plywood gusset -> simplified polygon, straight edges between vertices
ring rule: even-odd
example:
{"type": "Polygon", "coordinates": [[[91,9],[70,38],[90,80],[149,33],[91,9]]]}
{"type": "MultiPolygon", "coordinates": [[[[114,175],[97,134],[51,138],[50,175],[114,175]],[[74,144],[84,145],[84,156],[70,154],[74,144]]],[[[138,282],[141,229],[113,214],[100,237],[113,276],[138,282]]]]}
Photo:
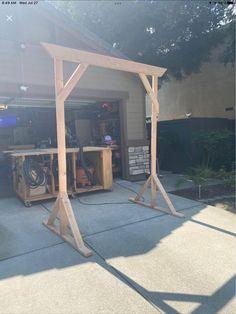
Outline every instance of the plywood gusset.
{"type": "Polygon", "coordinates": [[[85,72],[90,65],[111,69],[129,72],[138,74],[152,102],[152,119],[151,142],[151,174],[135,198],[130,198],[131,201],[144,206],[153,208],[180,217],[184,215],[176,211],[169,197],[157,176],[156,169],[156,147],[157,125],[157,118],[159,111],[159,104],[157,98],[157,87],[158,77],[161,77],[167,69],[159,67],[144,64],[94,53],[41,42],[41,44],[54,60],[55,85],[56,105],[57,138],[58,148],[59,188],[59,193],[48,220],[43,222],[48,228],[60,236],[64,240],[70,244],[83,255],[87,257],[92,254],[91,250],[85,246],[84,242],[75,218],[74,214],[67,192],[66,155],[65,132],[65,123],[64,102],[70,94],[85,72]],[[76,69],[64,85],[63,70],[63,61],[75,62],[79,64],[76,69]],[[150,184],[151,186],[151,204],[140,201],[141,197],[150,184]],[[157,206],[157,190],[159,190],[167,205],[167,210],[157,206]],[[60,216],[60,226],[55,225],[55,221],[58,215],[60,216]],[[150,84],[147,75],[152,75],[152,87],[150,84]]]}

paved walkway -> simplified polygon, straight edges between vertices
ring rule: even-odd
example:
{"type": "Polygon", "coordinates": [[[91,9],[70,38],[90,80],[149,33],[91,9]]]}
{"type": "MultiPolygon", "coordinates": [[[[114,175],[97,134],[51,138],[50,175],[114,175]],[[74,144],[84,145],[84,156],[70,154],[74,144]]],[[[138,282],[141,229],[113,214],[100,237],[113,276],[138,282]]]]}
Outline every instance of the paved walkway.
{"type": "MultiPolygon", "coordinates": [[[[80,200],[72,199],[72,204],[85,241],[93,251],[93,256],[86,259],[41,224],[42,220],[47,217],[52,206],[52,201],[43,202],[26,209],[17,198],[0,199],[0,313],[27,313],[123,313],[187,313],[202,314],[219,313],[232,314],[236,313],[236,306],[234,302],[235,286],[236,245],[235,236],[236,224],[235,215],[222,209],[179,197],[174,195],[170,195],[177,210],[182,211],[185,215],[184,219],[175,218],[151,209],[127,202],[128,197],[135,194],[130,190],[138,191],[140,184],[120,180],[115,182],[113,192],[99,193],[81,196],[80,200]]],[[[164,204],[158,193],[159,204],[162,208],[164,204]]],[[[148,200],[150,190],[143,196],[148,200]]]]}

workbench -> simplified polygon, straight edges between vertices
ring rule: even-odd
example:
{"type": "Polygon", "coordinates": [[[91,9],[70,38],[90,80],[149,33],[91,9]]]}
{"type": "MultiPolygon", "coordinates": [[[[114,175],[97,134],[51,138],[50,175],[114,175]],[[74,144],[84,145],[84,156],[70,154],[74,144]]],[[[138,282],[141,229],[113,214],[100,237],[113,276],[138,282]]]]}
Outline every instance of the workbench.
{"type": "MultiPolygon", "coordinates": [[[[23,150],[7,151],[3,152],[10,156],[12,160],[13,190],[24,203],[27,206],[31,206],[31,202],[53,198],[56,198],[58,194],[58,187],[56,184],[52,168],[54,158],[57,158],[58,152],[56,148],[51,148],[47,149],[41,149],[23,150]],[[39,187],[43,193],[37,194],[26,183],[23,173],[23,164],[25,159],[31,157],[35,157],[38,156],[47,156],[50,164],[48,168],[47,175],[50,179],[44,187],[39,187]]],[[[95,170],[96,185],[92,186],[80,187],[78,189],[76,182],[76,164],[79,148],[67,148],[66,151],[67,159],[71,157],[72,173],[72,184],[67,186],[69,195],[73,196],[78,193],[82,193],[100,190],[111,190],[113,181],[112,172],[112,153],[110,148],[104,147],[84,147],[83,150],[84,154],[84,158],[92,164],[95,170]]]]}

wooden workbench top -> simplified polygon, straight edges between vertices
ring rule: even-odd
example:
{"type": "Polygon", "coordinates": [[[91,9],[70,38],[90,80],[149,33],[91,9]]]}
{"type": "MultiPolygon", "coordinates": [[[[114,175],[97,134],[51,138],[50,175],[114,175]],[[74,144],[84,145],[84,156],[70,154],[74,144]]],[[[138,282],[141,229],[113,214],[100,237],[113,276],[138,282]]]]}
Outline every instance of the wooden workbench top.
{"type": "MultiPolygon", "coordinates": [[[[47,155],[53,154],[57,154],[58,152],[57,148],[49,148],[47,149],[40,149],[22,150],[8,151],[4,151],[4,153],[11,154],[9,155],[15,157],[26,156],[47,155]]],[[[83,147],[83,149],[84,152],[97,152],[106,150],[110,150],[110,148],[108,147],[98,147],[87,146],[83,147]]],[[[79,148],[67,148],[66,151],[68,153],[79,152],[79,148]]]]}

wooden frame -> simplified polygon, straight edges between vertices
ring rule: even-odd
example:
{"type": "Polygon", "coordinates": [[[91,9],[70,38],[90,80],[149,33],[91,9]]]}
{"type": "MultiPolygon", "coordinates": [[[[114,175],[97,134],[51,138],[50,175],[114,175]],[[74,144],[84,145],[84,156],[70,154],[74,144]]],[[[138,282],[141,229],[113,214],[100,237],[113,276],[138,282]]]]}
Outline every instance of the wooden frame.
{"type": "Polygon", "coordinates": [[[135,198],[130,198],[132,202],[160,210],[178,217],[183,217],[183,214],[177,213],[169,197],[157,176],[156,171],[156,152],[157,118],[159,111],[159,104],[157,98],[157,87],[158,77],[161,77],[167,69],[144,64],[85,51],[78,50],[61,46],[44,43],[41,44],[54,60],[55,85],[56,103],[57,137],[58,149],[59,181],[59,193],[51,214],[48,220],[44,223],[47,227],[61,236],[66,241],[73,245],[79,252],[85,256],[89,256],[93,253],[84,244],[79,228],[76,222],[71,204],[67,192],[66,158],[65,131],[64,102],[87,69],[91,65],[116,70],[124,71],[138,74],[152,102],[152,121],[151,144],[152,149],[151,154],[151,172],[150,176],[135,198]],[[63,70],[63,61],[75,62],[80,64],[78,66],[67,82],[64,85],[63,70]],[[140,201],[140,198],[150,184],[151,186],[151,205],[140,201]],[[156,206],[156,194],[158,188],[167,205],[167,209],[160,208],[156,206]],[[54,222],[59,212],[60,214],[60,229],[56,228],[54,222]],[[150,84],[147,75],[152,75],[152,87],[150,84]]]}

